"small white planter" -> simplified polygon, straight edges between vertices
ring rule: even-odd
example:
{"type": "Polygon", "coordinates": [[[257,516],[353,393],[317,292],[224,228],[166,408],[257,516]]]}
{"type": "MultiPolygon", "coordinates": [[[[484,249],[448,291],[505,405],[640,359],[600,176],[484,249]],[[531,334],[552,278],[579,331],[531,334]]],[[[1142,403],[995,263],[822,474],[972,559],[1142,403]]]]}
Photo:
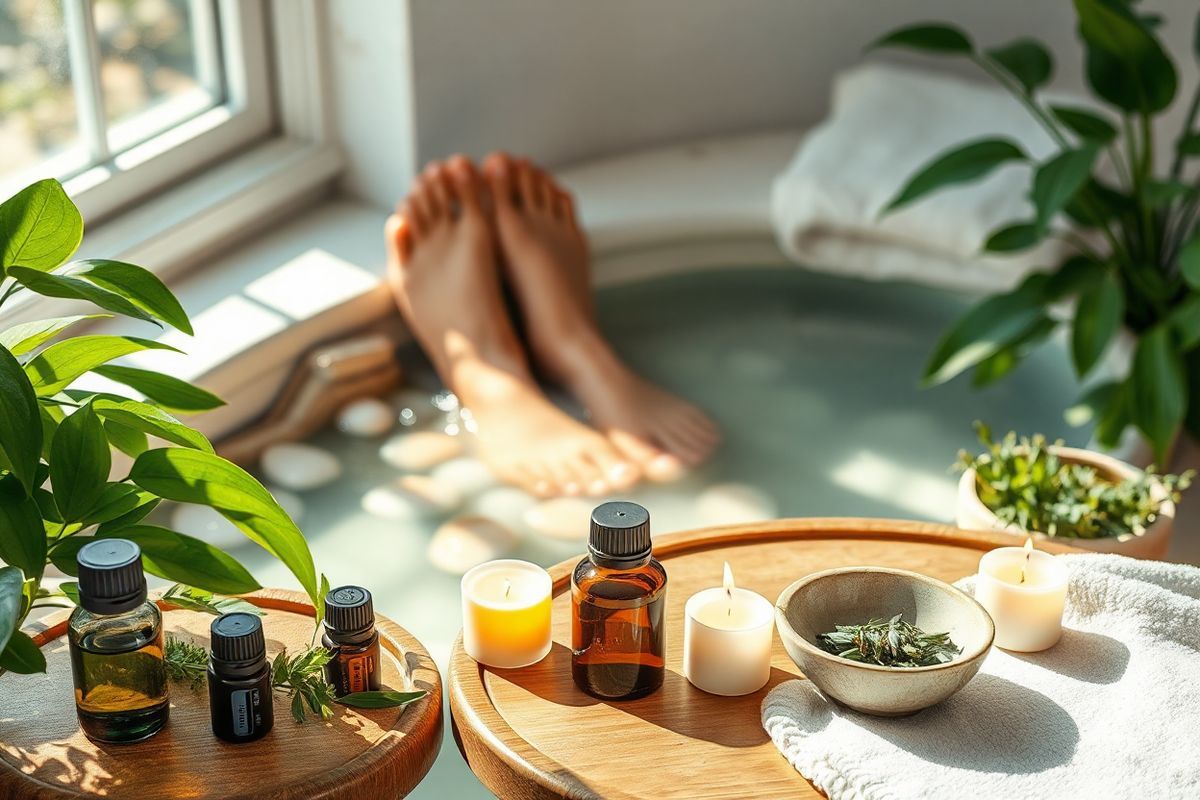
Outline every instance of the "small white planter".
{"type": "MultiPolygon", "coordinates": [[[[1156,519],[1144,534],[1090,539],[1059,537],[1049,537],[1042,533],[1033,533],[1035,540],[1047,539],[1089,550],[1149,559],[1162,559],[1166,554],[1173,531],[1176,510],[1173,502],[1166,498],[1166,490],[1158,484],[1152,493],[1161,501],[1156,519]]],[[[1005,532],[1013,534],[1015,539],[1023,540],[1027,534],[1015,526],[1004,524],[978,497],[976,472],[972,469],[964,472],[959,484],[957,499],[956,524],[961,529],[1005,532]]],[[[1137,476],[1140,470],[1111,456],[1083,449],[1066,447],[1051,447],[1052,451],[1064,462],[1082,464],[1094,467],[1104,476],[1117,480],[1137,476]]]]}

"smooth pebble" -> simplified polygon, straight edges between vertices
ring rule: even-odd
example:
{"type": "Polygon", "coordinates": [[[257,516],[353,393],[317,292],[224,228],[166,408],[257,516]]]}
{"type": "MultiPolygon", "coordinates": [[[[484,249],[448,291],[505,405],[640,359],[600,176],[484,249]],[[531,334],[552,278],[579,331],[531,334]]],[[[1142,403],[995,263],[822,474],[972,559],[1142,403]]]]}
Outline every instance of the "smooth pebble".
{"type": "Polygon", "coordinates": [[[344,434],[360,437],[373,437],[382,435],[391,429],[395,421],[395,417],[389,404],[377,398],[368,397],[353,401],[344,406],[337,415],[336,426],[344,434]]]}
{"type": "Polygon", "coordinates": [[[381,459],[395,468],[407,471],[423,471],[462,454],[464,446],[461,440],[443,433],[428,431],[399,433],[387,440],[381,447],[379,453],[381,459]]]}
{"type": "Polygon", "coordinates": [[[746,484],[734,483],[712,485],[701,492],[696,501],[696,512],[705,525],[745,523],[773,519],[778,515],[778,505],[772,497],[760,489],[746,484]]]}
{"type": "Polygon", "coordinates": [[[300,496],[292,492],[276,487],[267,487],[269,491],[283,509],[294,522],[300,522],[304,515],[306,510],[305,502],[300,496]]]}
{"type": "Polygon", "coordinates": [[[569,497],[561,497],[543,501],[528,509],[524,515],[525,524],[534,532],[556,539],[576,541],[583,541],[587,539],[590,525],[590,517],[594,503],[579,498],[569,497]]]}
{"type": "Polygon", "coordinates": [[[510,527],[520,527],[523,523],[523,517],[528,510],[538,503],[537,498],[522,490],[508,486],[499,486],[485,491],[473,499],[468,506],[469,512],[494,519],[510,527]]]}
{"type": "Polygon", "coordinates": [[[202,540],[221,549],[231,548],[248,542],[243,533],[221,514],[208,506],[189,504],[178,504],[172,512],[170,519],[171,528],[179,532],[202,540]]]}
{"type": "Polygon", "coordinates": [[[422,475],[408,475],[371,489],[362,496],[361,503],[363,510],[375,516],[396,520],[415,520],[452,513],[462,502],[463,496],[452,484],[422,475]]]}
{"type": "Polygon", "coordinates": [[[439,527],[428,544],[427,555],[432,564],[442,570],[459,576],[477,565],[504,555],[516,544],[517,536],[510,529],[489,518],[480,516],[461,516],[448,521],[439,527]]]}
{"type": "Polygon", "coordinates": [[[334,481],[341,475],[342,469],[341,463],[335,455],[323,449],[308,444],[287,442],[271,445],[263,452],[260,462],[261,469],[269,481],[289,490],[302,491],[314,489],[334,481]]]}
{"type": "Polygon", "coordinates": [[[496,485],[497,480],[485,464],[477,459],[469,457],[460,457],[444,462],[433,469],[430,474],[433,478],[445,481],[455,486],[466,496],[473,496],[496,485]]]}
{"type": "Polygon", "coordinates": [[[431,402],[429,394],[413,389],[406,389],[399,392],[394,398],[394,404],[398,410],[397,415],[399,423],[404,427],[424,426],[437,412],[431,402]]]}

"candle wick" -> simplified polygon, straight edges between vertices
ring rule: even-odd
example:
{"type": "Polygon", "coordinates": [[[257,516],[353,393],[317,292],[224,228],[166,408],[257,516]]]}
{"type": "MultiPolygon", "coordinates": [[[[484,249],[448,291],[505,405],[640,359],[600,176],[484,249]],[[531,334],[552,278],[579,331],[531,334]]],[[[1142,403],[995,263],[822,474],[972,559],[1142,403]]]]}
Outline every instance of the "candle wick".
{"type": "Polygon", "coordinates": [[[506,579],[505,584],[504,599],[508,600],[511,590],[512,586],[511,581],[506,579]]]}
{"type": "Polygon", "coordinates": [[[1027,552],[1026,554],[1020,574],[1019,584],[1024,584],[1026,580],[1026,573],[1030,560],[1031,552],[1027,552]]]}

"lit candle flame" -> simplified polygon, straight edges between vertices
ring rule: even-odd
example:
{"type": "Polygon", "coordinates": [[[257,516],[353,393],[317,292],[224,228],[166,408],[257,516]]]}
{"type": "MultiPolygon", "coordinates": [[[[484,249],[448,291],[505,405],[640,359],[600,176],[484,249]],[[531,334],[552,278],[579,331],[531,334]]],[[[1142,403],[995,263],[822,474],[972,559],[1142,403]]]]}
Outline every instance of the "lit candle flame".
{"type": "Polygon", "coordinates": [[[727,609],[727,615],[732,615],[732,593],[735,588],[734,577],[729,563],[725,561],[723,575],[723,585],[729,601],[729,605],[727,609]]]}
{"type": "Polygon", "coordinates": [[[1033,550],[1033,544],[1032,537],[1028,537],[1024,546],[1025,556],[1020,575],[1019,583],[1024,584],[1026,580],[1026,573],[1033,550]]]}
{"type": "Polygon", "coordinates": [[[505,579],[504,583],[505,587],[504,592],[504,599],[507,600],[511,591],[512,585],[510,579],[505,579]]]}

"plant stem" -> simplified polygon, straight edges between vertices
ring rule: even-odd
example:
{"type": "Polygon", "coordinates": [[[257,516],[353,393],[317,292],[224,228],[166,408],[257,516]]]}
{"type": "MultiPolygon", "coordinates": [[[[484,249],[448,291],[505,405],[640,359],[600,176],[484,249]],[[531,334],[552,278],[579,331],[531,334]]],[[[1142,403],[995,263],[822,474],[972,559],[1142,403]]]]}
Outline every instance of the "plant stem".
{"type": "MultiPolygon", "coordinates": [[[[1147,113],[1140,114],[1142,153],[1143,158],[1141,171],[1143,191],[1154,169],[1154,146],[1151,119],[1147,113]]],[[[1159,252],[1157,231],[1155,225],[1154,213],[1145,197],[1140,194],[1139,199],[1142,209],[1143,221],[1146,231],[1146,255],[1153,264],[1159,264],[1158,260],[1159,252]]]]}
{"type": "Polygon", "coordinates": [[[0,296],[0,307],[2,307],[9,297],[14,294],[22,288],[22,286],[14,280],[8,287],[2,296],[0,296]]]}
{"type": "MultiPolygon", "coordinates": [[[[1196,91],[1193,95],[1189,109],[1185,117],[1185,121],[1181,136],[1187,136],[1192,130],[1198,113],[1200,113],[1200,86],[1198,86],[1196,91]]],[[[1183,152],[1177,147],[1172,164],[1171,171],[1171,175],[1172,179],[1178,180],[1182,173],[1184,158],[1183,152]]]]}
{"type": "Polygon", "coordinates": [[[1069,147],[1070,144],[1050,115],[1033,100],[1031,96],[1020,87],[1014,84],[1004,72],[995,68],[988,59],[975,55],[971,55],[972,60],[1013,95],[1031,114],[1042,126],[1058,145],[1064,148],[1069,147]]]}

